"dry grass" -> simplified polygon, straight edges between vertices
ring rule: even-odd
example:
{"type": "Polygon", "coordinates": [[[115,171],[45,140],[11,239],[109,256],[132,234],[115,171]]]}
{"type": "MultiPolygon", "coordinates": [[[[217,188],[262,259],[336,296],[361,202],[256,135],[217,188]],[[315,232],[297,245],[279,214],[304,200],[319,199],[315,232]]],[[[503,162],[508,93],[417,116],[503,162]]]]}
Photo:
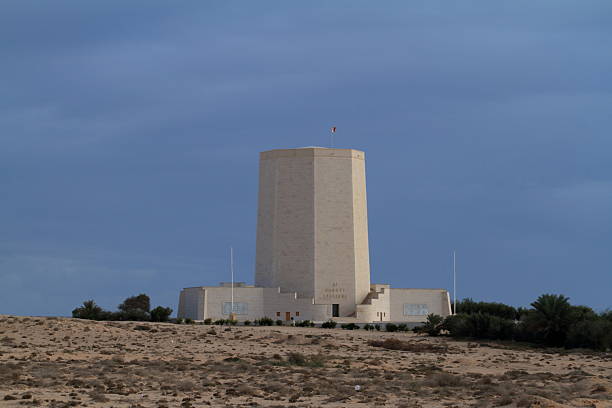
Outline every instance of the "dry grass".
{"type": "Polygon", "coordinates": [[[419,353],[444,353],[448,352],[448,347],[445,345],[441,345],[424,342],[415,342],[403,341],[396,338],[388,338],[383,340],[369,340],[368,345],[376,347],[381,347],[390,350],[398,350],[419,353]]]}
{"type": "Polygon", "coordinates": [[[124,322],[99,323],[58,319],[33,318],[24,323],[20,318],[0,318],[2,334],[0,345],[0,398],[17,398],[0,402],[1,406],[37,405],[44,406],[134,407],[269,406],[303,407],[310,406],[392,407],[439,406],[459,407],[476,406],[510,406],[527,407],[547,401],[570,406],[579,398],[605,402],[610,396],[610,360],[604,355],[564,355],[483,347],[457,342],[448,348],[443,339],[430,339],[404,334],[278,327],[239,327],[181,326],[166,324],[144,324],[148,329],[137,328],[139,324],[124,322]],[[21,400],[29,392],[31,399],[21,400]]]}

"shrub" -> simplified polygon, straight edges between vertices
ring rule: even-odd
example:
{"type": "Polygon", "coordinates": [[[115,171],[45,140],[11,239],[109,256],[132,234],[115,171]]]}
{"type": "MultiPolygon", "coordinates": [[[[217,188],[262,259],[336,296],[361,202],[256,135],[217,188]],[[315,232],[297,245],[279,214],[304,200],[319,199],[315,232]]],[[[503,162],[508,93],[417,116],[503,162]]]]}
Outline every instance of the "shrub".
{"type": "Polygon", "coordinates": [[[569,329],[567,335],[564,346],[568,348],[590,348],[603,351],[609,351],[612,347],[612,323],[603,317],[586,320],[574,323],[569,329]]]}
{"type": "Polygon", "coordinates": [[[190,318],[186,318],[185,320],[185,324],[194,324],[194,320],[190,318]]]}
{"type": "Polygon", "coordinates": [[[357,324],[353,323],[350,323],[346,324],[342,324],[341,327],[342,329],[347,330],[352,330],[359,329],[359,327],[357,324]]]}
{"type": "Polygon", "coordinates": [[[264,317],[257,320],[255,320],[255,324],[256,324],[260,326],[272,326],[274,322],[273,321],[272,319],[267,317],[264,317]]]}
{"type": "Polygon", "coordinates": [[[331,320],[329,320],[325,322],[321,325],[322,328],[331,329],[335,328],[337,326],[337,322],[334,322],[336,321],[329,319],[331,320]]]}
{"type": "Polygon", "coordinates": [[[428,377],[424,380],[424,384],[431,387],[456,387],[464,385],[464,380],[460,376],[454,375],[450,373],[444,372],[435,373],[428,377]]]}
{"type": "Polygon", "coordinates": [[[213,322],[214,325],[224,325],[226,322],[226,320],[224,319],[218,319],[213,322]]]}
{"type": "Polygon", "coordinates": [[[386,331],[389,332],[396,332],[398,328],[396,327],[398,326],[392,323],[387,323],[385,326],[386,331]]]}
{"type": "Polygon", "coordinates": [[[204,324],[207,325],[211,325],[213,322],[211,318],[207,318],[204,320],[204,324]]]}
{"type": "Polygon", "coordinates": [[[514,320],[499,318],[501,317],[479,313],[468,315],[460,315],[448,316],[444,321],[442,328],[448,331],[451,336],[456,337],[470,337],[497,340],[509,340],[516,339],[519,328],[514,320]]]}
{"type": "Polygon", "coordinates": [[[234,326],[238,323],[238,321],[233,319],[228,319],[224,322],[226,322],[226,324],[234,326]]]}
{"type": "Polygon", "coordinates": [[[244,323],[245,326],[249,326],[251,325],[251,321],[249,320],[245,320],[244,323]]]}
{"type": "Polygon", "coordinates": [[[92,320],[100,320],[104,312],[102,308],[96,304],[93,300],[88,300],[83,302],[83,306],[75,309],[72,312],[72,317],[75,318],[85,319],[92,320]]]}
{"type": "Polygon", "coordinates": [[[306,364],[306,360],[305,356],[301,353],[296,352],[292,352],[288,354],[287,358],[287,362],[294,365],[302,365],[302,366],[306,364]]]}
{"type": "Polygon", "coordinates": [[[370,324],[365,324],[363,327],[364,330],[370,331],[374,330],[374,326],[370,324]]]}
{"type": "Polygon", "coordinates": [[[475,314],[479,313],[497,316],[502,318],[516,320],[520,318],[519,310],[511,306],[500,303],[488,302],[474,302],[471,298],[467,298],[457,303],[457,309],[456,314],[475,314]]]}
{"type": "Polygon", "coordinates": [[[388,338],[384,340],[372,340],[368,341],[368,345],[376,347],[379,347],[391,350],[397,350],[415,352],[435,352],[444,353],[448,351],[447,346],[443,345],[436,344],[432,344],[421,342],[415,342],[403,341],[399,339],[395,338],[388,338]]]}
{"type": "Polygon", "coordinates": [[[421,327],[420,331],[426,332],[429,336],[438,336],[440,333],[443,327],[444,318],[442,316],[434,314],[429,314],[427,317],[426,323],[421,327]]]}
{"type": "Polygon", "coordinates": [[[159,306],[150,311],[151,322],[167,322],[173,310],[170,308],[165,308],[161,306],[159,306]]]}
{"type": "Polygon", "coordinates": [[[287,363],[291,365],[303,366],[312,367],[324,367],[324,359],[322,355],[318,355],[307,357],[301,353],[297,352],[292,352],[287,355],[287,363]]]}
{"type": "Polygon", "coordinates": [[[295,323],[295,326],[298,327],[314,327],[314,323],[309,320],[303,320],[305,321],[300,321],[295,323]]]}
{"type": "Polygon", "coordinates": [[[474,302],[469,298],[460,303],[464,309],[456,308],[463,313],[447,317],[442,326],[452,337],[469,337],[489,339],[516,340],[538,343],[550,346],[572,348],[577,347],[601,350],[608,350],[612,348],[612,312],[608,311],[598,314],[588,307],[571,305],[568,298],[562,295],[544,294],[531,304],[532,309],[518,308],[513,318],[507,318],[510,314],[503,304],[492,303],[474,302]],[[515,320],[520,316],[520,321],[515,320]]]}
{"type": "Polygon", "coordinates": [[[406,332],[409,331],[408,325],[404,323],[402,323],[397,325],[397,330],[402,332],[406,332]]]}
{"type": "Polygon", "coordinates": [[[376,331],[380,331],[381,327],[379,324],[374,324],[374,328],[376,331]]]}
{"type": "Polygon", "coordinates": [[[283,321],[279,319],[275,321],[275,323],[277,326],[281,326],[283,325],[283,321]]]}

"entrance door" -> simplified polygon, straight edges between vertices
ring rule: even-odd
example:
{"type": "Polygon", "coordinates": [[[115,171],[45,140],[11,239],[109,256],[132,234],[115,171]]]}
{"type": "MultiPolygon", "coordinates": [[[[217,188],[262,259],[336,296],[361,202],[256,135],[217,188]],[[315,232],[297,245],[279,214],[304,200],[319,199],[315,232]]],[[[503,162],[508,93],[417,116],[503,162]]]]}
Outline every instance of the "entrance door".
{"type": "Polygon", "coordinates": [[[332,317],[339,317],[339,304],[332,304],[332,317]]]}
{"type": "Polygon", "coordinates": [[[285,319],[286,321],[290,321],[291,319],[291,312],[286,312],[285,315],[285,319]]]}

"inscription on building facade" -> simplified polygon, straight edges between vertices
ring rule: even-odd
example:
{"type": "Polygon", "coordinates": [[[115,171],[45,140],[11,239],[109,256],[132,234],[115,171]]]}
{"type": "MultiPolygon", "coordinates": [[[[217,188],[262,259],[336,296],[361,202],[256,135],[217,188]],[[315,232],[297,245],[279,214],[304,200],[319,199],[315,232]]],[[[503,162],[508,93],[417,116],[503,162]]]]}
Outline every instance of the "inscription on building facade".
{"type": "Polygon", "coordinates": [[[345,288],[340,287],[337,282],[333,282],[331,286],[331,287],[324,289],[321,297],[325,299],[346,299],[347,295],[346,296],[345,288]]]}

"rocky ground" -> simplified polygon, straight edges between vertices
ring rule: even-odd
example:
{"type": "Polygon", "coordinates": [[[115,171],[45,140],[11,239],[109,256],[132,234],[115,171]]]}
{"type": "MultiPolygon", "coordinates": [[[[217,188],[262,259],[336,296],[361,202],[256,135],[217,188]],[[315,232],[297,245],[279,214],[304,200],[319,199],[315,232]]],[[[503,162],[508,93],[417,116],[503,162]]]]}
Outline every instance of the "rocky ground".
{"type": "Polygon", "coordinates": [[[0,407],[44,406],[49,407],[201,407],[205,406],[252,407],[468,407],[504,406],[509,407],[612,407],[612,354],[538,349],[487,342],[468,342],[422,337],[409,333],[392,333],[284,327],[230,327],[122,322],[95,322],[73,319],[0,316],[0,407]]]}

